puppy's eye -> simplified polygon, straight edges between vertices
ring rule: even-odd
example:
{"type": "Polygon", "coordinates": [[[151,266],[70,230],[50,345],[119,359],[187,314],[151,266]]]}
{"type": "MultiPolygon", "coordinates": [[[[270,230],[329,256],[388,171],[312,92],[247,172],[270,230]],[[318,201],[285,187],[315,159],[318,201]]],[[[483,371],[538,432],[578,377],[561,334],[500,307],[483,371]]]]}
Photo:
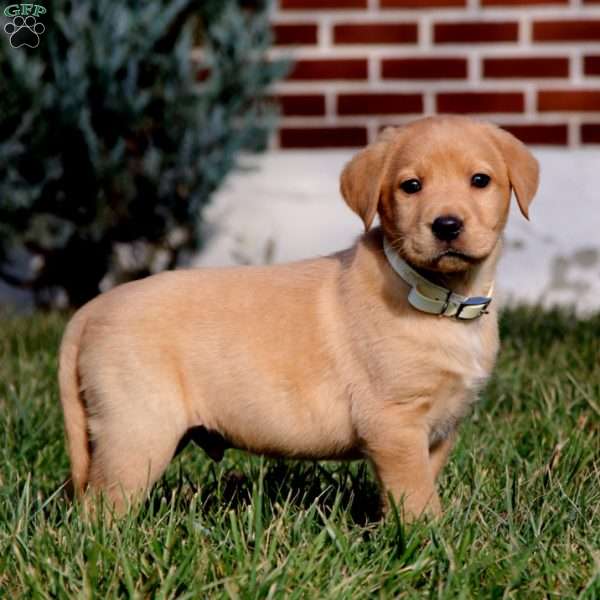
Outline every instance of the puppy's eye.
{"type": "Polygon", "coordinates": [[[417,179],[413,178],[402,182],[399,187],[406,193],[409,194],[413,194],[418,192],[422,189],[421,182],[417,179]]]}
{"type": "Polygon", "coordinates": [[[471,181],[471,186],[478,188],[486,188],[489,183],[491,178],[487,175],[482,173],[477,173],[472,176],[471,181]]]}

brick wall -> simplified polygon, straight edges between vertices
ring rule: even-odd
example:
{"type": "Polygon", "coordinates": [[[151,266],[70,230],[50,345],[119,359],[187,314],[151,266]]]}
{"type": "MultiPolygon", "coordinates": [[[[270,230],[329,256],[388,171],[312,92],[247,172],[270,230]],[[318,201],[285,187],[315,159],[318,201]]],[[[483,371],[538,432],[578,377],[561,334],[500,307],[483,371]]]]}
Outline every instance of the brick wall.
{"type": "Polygon", "coordinates": [[[276,0],[272,16],[276,41],[275,54],[293,57],[296,63],[288,78],[276,87],[283,117],[275,145],[285,148],[340,147],[361,146],[373,139],[382,126],[398,124],[425,114],[459,113],[483,116],[509,129],[527,143],[576,147],[600,142],[600,0],[276,0]]]}

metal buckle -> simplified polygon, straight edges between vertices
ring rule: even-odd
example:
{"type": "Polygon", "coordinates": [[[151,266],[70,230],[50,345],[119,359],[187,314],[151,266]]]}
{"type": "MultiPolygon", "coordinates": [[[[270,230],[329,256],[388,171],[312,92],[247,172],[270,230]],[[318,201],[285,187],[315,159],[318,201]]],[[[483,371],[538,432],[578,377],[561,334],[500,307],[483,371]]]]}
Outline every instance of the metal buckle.
{"type": "MultiPolygon", "coordinates": [[[[460,304],[458,309],[455,315],[454,314],[455,318],[460,319],[460,316],[464,308],[475,306],[481,306],[480,313],[475,318],[487,313],[486,309],[491,302],[493,298],[483,297],[470,297],[464,302],[460,304]]],[[[461,319],[464,320],[469,320],[467,319],[461,319]]]]}

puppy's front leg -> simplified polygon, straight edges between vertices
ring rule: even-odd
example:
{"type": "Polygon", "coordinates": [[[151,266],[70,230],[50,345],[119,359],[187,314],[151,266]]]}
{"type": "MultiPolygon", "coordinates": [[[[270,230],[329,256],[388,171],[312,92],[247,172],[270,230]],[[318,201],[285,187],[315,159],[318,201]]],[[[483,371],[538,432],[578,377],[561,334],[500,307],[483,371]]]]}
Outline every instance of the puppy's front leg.
{"type": "Polygon", "coordinates": [[[388,509],[388,493],[402,507],[406,518],[410,520],[418,517],[426,511],[436,515],[441,514],[441,508],[434,484],[434,475],[429,454],[428,436],[424,429],[416,427],[405,427],[399,426],[391,420],[381,424],[379,431],[374,431],[367,442],[367,452],[373,463],[382,487],[384,510],[388,509]]]}
{"type": "Polygon", "coordinates": [[[435,481],[439,476],[441,471],[445,465],[456,438],[456,432],[452,432],[445,438],[430,448],[430,457],[433,474],[435,481]]]}

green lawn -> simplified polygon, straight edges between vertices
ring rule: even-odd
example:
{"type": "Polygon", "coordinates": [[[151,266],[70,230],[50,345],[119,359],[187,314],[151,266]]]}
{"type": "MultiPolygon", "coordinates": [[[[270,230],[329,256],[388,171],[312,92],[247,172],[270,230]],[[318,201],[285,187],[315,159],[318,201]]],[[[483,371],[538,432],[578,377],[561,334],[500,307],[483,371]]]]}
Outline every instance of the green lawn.
{"type": "Polygon", "coordinates": [[[460,439],[440,484],[445,516],[440,522],[403,526],[393,514],[384,522],[377,515],[377,491],[372,474],[364,462],[320,464],[266,460],[231,451],[220,465],[211,462],[198,448],[190,447],[179,456],[143,507],[116,524],[84,522],[60,486],[68,474],[56,380],[56,352],[65,319],[56,316],[0,320],[0,598],[134,597],[141,598],[600,598],[600,315],[583,323],[566,314],[521,310],[504,314],[501,328],[503,345],[496,374],[471,418],[463,424],[460,439]]]}

